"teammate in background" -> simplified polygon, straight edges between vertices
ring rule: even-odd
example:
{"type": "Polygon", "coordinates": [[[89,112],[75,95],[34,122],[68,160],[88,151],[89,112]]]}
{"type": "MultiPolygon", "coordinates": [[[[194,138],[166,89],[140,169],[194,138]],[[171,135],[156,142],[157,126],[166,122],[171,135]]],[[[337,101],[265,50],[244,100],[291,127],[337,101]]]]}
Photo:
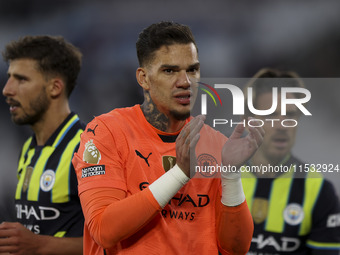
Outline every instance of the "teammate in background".
{"type": "Polygon", "coordinates": [[[93,132],[84,132],[81,137],[80,147],[73,160],[79,183],[79,193],[85,218],[84,241],[84,254],[217,254],[219,248],[223,254],[245,254],[249,247],[253,229],[252,219],[246,203],[239,175],[225,175],[221,178],[190,178],[190,164],[228,164],[240,166],[251,157],[262,140],[263,131],[260,127],[252,129],[247,137],[241,138],[243,127],[239,125],[229,140],[221,134],[204,125],[204,116],[190,117],[190,111],[195,100],[197,92],[197,81],[200,77],[200,67],[197,47],[189,27],[171,22],[161,22],[152,25],[142,31],[136,45],[140,67],[136,71],[137,81],[144,91],[144,104],[131,107],[118,109],[97,117],[88,124],[87,128],[93,132]],[[189,154],[196,147],[197,160],[189,154]]]}
{"type": "MultiPolygon", "coordinates": [[[[301,173],[298,166],[294,173],[294,165],[303,167],[305,164],[291,154],[295,139],[297,127],[283,127],[287,126],[294,126],[302,113],[294,104],[288,104],[286,116],[281,115],[281,96],[280,92],[282,87],[291,87],[304,88],[303,82],[295,72],[289,72],[273,69],[261,69],[246,87],[245,93],[251,86],[253,95],[252,101],[255,109],[260,110],[267,110],[271,108],[273,101],[272,87],[278,87],[278,99],[276,111],[271,116],[255,116],[256,119],[263,119],[265,134],[262,145],[248,162],[248,166],[273,166],[282,166],[291,171],[287,172],[247,173],[242,173],[242,181],[246,197],[254,222],[254,233],[249,254],[291,254],[338,255],[340,247],[340,209],[339,202],[332,184],[317,173],[301,173]],[[281,123],[283,119],[292,119],[283,125],[281,123]],[[276,119],[273,126],[272,121],[265,121],[265,119],[276,119]]],[[[287,98],[299,98],[304,93],[287,93],[287,98]]],[[[250,116],[249,112],[246,117],[250,116]]]]}
{"type": "Polygon", "coordinates": [[[34,133],[23,145],[19,160],[17,172],[19,178],[15,196],[15,200],[18,222],[4,222],[0,224],[0,252],[6,252],[16,254],[82,254],[82,239],[84,220],[77,191],[77,181],[75,172],[71,161],[74,153],[79,147],[80,136],[85,126],[80,121],[77,115],[70,110],[69,103],[69,97],[75,86],[78,74],[81,67],[81,52],[61,37],[43,36],[26,36],[18,40],[10,42],[3,53],[4,60],[9,63],[8,74],[8,80],[3,89],[3,93],[9,106],[12,121],[19,125],[29,125],[34,133]]]}

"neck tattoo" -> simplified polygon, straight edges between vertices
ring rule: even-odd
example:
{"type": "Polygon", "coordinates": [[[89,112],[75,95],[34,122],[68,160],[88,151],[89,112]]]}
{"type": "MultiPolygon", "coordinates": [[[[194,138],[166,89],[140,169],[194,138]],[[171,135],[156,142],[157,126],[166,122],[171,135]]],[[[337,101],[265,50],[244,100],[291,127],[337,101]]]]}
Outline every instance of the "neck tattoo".
{"type": "Polygon", "coordinates": [[[159,111],[154,103],[151,98],[149,93],[146,90],[144,93],[144,101],[142,105],[141,104],[141,108],[147,121],[153,126],[159,130],[165,132],[168,130],[169,126],[169,118],[164,114],[159,111]]]}

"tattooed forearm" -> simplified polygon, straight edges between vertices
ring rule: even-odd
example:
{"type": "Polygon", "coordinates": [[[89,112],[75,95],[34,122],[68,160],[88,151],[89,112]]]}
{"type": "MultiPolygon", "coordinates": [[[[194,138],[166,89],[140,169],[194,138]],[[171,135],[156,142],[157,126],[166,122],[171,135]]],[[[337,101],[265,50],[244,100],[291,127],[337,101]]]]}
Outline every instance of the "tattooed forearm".
{"type": "Polygon", "coordinates": [[[169,127],[169,120],[167,116],[159,111],[154,103],[151,98],[149,93],[146,91],[144,91],[144,101],[142,105],[141,104],[141,108],[148,122],[156,128],[162,131],[167,131],[169,127]]]}

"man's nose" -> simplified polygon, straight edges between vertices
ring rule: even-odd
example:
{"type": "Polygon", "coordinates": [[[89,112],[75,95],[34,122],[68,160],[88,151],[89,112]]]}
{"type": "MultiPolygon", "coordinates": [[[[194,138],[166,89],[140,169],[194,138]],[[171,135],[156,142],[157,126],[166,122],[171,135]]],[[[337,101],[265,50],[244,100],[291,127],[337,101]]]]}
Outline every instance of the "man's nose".
{"type": "Polygon", "coordinates": [[[187,72],[185,71],[180,71],[179,74],[178,78],[176,82],[176,86],[179,87],[187,88],[191,86],[191,81],[189,76],[187,72]]]}
{"type": "Polygon", "coordinates": [[[10,78],[9,77],[2,91],[3,95],[7,97],[8,96],[13,96],[15,93],[14,85],[14,81],[10,78]]]}

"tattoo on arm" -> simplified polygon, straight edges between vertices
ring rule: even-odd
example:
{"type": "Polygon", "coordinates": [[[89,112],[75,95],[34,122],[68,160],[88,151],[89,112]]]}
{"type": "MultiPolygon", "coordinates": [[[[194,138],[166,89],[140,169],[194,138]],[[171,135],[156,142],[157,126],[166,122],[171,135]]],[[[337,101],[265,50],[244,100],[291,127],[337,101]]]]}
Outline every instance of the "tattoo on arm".
{"type": "Polygon", "coordinates": [[[159,111],[154,103],[151,98],[149,92],[145,91],[144,92],[144,101],[142,105],[141,104],[141,108],[148,122],[153,126],[158,129],[162,131],[167,131],[167,130],[169,126],[169,120],[167,116],[159,111]]]}

